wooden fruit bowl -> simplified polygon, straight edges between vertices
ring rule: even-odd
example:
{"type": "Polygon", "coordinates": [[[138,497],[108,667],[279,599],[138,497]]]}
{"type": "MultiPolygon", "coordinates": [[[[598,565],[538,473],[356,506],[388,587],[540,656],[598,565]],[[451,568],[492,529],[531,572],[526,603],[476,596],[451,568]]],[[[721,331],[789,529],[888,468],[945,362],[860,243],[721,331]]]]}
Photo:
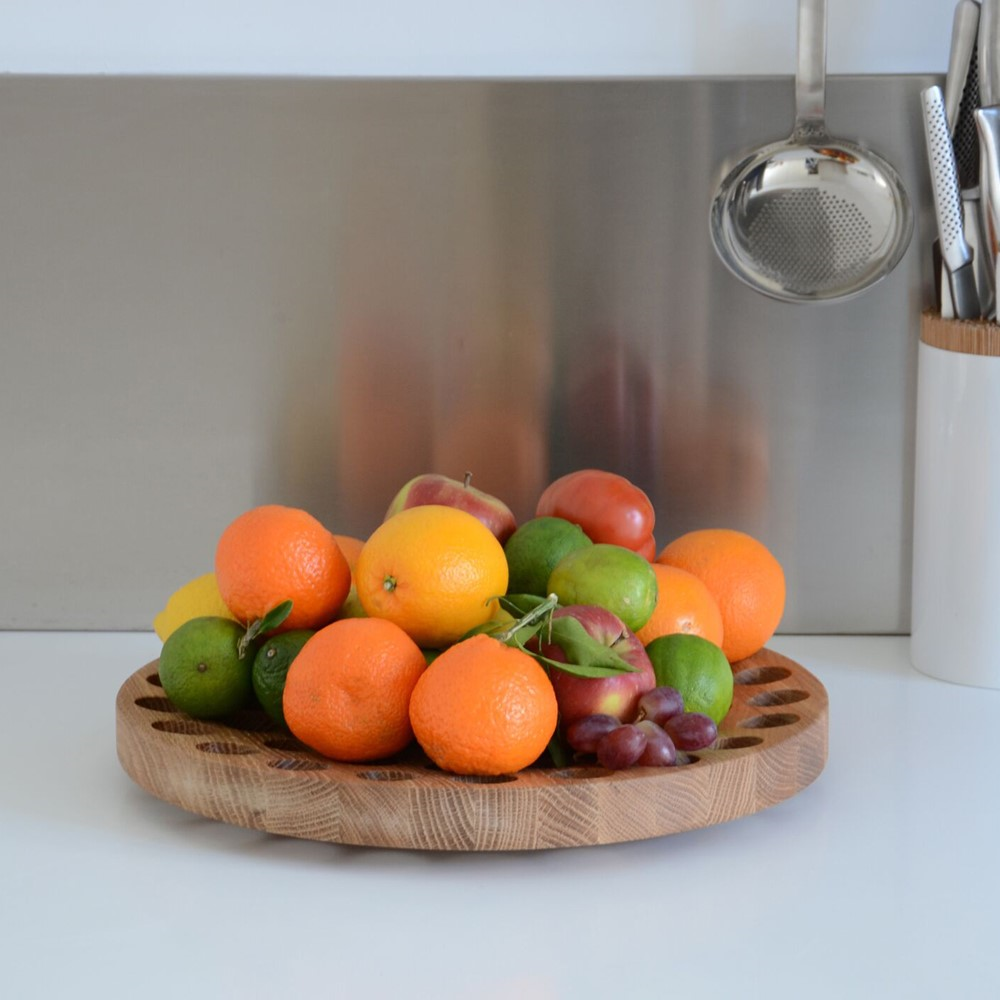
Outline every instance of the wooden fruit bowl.
{"type": "Polygon", "coordinates": [[[417,750],[376,764],[340,764],[313,752],[258,712],[250,712],[228,724],[198,721],[177,710],[164,695],[154,661],[137,671],[121,686],[116,703],[118,757],[124,769],[135,782],[156,797],[203,816],[241,826],[299,838],[356,845],[433,850],[497,851],[582,846],[646,839],[709,826],[752,814],[796,794],[819,776],[827,759],[828,697],[821,682],[794,661],[766,649],[735,665],[735,699],[713,748],[686,755],[680,767],[609,771],[594,765],[531,769],[498,778],[467,778],[438,771],[417,750]]]}

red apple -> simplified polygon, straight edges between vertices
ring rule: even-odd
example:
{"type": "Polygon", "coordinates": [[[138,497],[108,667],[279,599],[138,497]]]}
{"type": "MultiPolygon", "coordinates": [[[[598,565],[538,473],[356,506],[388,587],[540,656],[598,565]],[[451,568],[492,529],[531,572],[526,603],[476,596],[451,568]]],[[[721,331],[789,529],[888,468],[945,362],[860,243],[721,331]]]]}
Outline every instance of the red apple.
{"type": "Polygon", "coordinates": [[[438,474],[431,473],[420,475],[410,480],[398,492],[386,512],[385,520],[405,509],[423,505],[438,504],[460,509],[473,515],[489,528],[502,545],[517,528],[516,520],[512,512],[504,502],[491,495],[471,486],[472,473],[466,473],[463,482],[438,474]]]}
{"type": "MultiPolygon", "coordinates": [[[[641,642],[615,614],[597,605],[572,605],[555,610],[553,617],[572,616],[581,622],[588,634],[613,650],[636,670],[601,678],[580,677],[557,669],[551,670],[551,679],[556,696],[563,727],[577,719],[594,714],[606,714],[627,722],[634,720],[639,698],[657,685],[652,664],[641,642]]],[[[561,648],[553,644],[543,644],[540,651],[551,660],[566,662],[566,657],[561,648]]]]}

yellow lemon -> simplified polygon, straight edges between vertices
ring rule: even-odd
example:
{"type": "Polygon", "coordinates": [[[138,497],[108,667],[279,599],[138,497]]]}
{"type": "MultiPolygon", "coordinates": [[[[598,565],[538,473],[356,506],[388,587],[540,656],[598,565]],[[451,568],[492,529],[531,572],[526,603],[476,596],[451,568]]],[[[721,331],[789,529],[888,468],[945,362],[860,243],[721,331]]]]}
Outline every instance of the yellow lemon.
{"type": "Polygon", "coordinates": [[[170,596],[164,608],[153,618],[153,628],[160,640],[164,642],[179,627],[192,619],[200,617],[221,617],[235,620],[235,616],[229,611],[221,597],[214,572],[208,572],[186,583],[170,596]]]}

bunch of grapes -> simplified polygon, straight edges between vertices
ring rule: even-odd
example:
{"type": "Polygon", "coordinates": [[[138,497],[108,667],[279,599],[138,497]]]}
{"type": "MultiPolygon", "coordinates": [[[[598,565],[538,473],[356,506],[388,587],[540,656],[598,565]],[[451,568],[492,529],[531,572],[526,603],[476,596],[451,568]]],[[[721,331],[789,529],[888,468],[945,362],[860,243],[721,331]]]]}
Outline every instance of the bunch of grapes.
{"type": "Polygon", "coordinates": [[[638,702],[636,719],[629,724],[610,715],[592,714],[576,720],[566,727],[564,736],[571,748],[579,754],[595,754],[600,766],[613,770],[621,770],[636,766],[672,766],[677,764],[677,751],[696,751],[710,746],[718,736],[717,726],[710,717],[701,713],[685,711],[682,695],[673,687],[659,686],[645,693],[638,702]]]}

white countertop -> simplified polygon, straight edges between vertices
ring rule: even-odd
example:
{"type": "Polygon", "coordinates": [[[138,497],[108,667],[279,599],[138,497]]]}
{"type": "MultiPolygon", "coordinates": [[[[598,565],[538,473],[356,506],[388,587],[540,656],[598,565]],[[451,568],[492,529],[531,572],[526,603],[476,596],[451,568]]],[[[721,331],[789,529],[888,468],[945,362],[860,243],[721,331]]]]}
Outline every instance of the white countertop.
{"type": "Polygon", "coordinates": [[[764,812],[717,827],[645,842],[522,854],[438,854],[357,848],[280,838],[202,819],[155,799],[132,783],[116,761],[114,696],[125,678],[160,652],[153,633],[0,633],[0,674],[6,717],[1,729],[4,767],[0,809],[0,956],[5,995],[20,1000],[77,996],[166,998],[307,996],[358,999],[393,996],[541,1000],[618,997],[937,998],[996,996],[999,976],[994,958],[1000,890],[1000,749],[995,734],[1000,691],[966,688],[923,677],[909,665],[906,637],[778,637],[769,645],[805,666],[826,685],[830,700],[829,761],[820,779],[793,798],[764,812]]]}

